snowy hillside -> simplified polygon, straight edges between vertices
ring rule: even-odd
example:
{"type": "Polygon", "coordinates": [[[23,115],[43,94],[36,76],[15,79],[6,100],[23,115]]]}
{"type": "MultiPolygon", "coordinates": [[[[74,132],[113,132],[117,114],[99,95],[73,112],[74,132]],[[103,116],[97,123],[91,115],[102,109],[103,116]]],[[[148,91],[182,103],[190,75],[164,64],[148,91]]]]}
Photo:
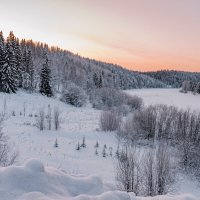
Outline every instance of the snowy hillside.
{"type": "MultiPolygon", "coordinates": [[[[2,125],[3,131],[9,138],[9,143],[12,149],[20,152],[16,163],[17,167],[0,168],[0,200],[10,200],[16,198],[26,200],[30,199],[39,200],[43,199],[47,200],[60,199],[58,200],[73,199],[80,200],[84,199],[107,200],[128,200],[129,196],[125,193],[113,192],[108,191],[117,189],[115,177],[115,153],[117,149],[118,142],[114,133],[107,133],[99,131],[99,123],[100,111],[93,109],[90,104],[82,108],[76,108],[65,104],[54,98],[48,98],[36,93],[30,94],[20,91],[15,94],[10,94],[0,93],[0,112],[5,115],[5,120],[2,125]],[[54,127],[49,131],[47,126],[42,132],[37,126],[37,117],[42,109],[47,114],[49,104],[53,114],[54,109],[59,109],[61,122],[59,130],[55,131],[54,127]],[[85,137],[86,148],[83,148],[79,151],[76,150],[78,143],[82,143],[83,137],[85,137]],[[107,145],[107,158],[102,157],[103,146],[107,145]],[[97,141],[100,145],[97,149],[98,155],[94,154],[96,150],[95,145],[97,141]],[[28,161],[31,158],[41,159],[42,163],[36,160],[28,161]],[[55,147],[55,142],[57,138],[58,147],[55,147]],[[112,150],[112,156],[109,154],[112,150]]],[[[191,104],[194,108],[198,108],[200,96],[193,96],[189,94],[181,94],[178,90],[166,89],[155,89],[153,90],[138,90],[126,91],[132,94],[136,94],[144,98],[145,104],[160,103],[174,104],[183,108],[187,108],[191,104]],[[189,99],[194,98],[191,102],[197,102],[193,104],[186,100],[185,103],[181,103],[182,95],[186,98],[189,95],[189,99]]],[[[200,193],[193,182],[183,179],[180,183],[178,190],[174,193],[182,195],[181,196],[168,196],[149,198],[145,198],[137,197],[138,200],[193,200],[192,195],[183,195],[181,194],[189,193],[198,197],[200,193]]]]}

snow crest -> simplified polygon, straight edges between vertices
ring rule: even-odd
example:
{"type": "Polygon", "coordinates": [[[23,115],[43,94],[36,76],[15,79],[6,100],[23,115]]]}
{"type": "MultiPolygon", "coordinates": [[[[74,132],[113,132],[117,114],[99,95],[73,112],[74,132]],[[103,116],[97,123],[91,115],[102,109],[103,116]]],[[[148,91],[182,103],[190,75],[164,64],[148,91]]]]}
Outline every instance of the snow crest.
{"type": "Polygon", "coordinates": [[[78,177],[70,176],[63,172],[54,168],[48,167],[44,167],[43,163],[36,159],[32,159],[27,161],[24,166],[12,166],[3,168],[0,168],[0,200],[15,200],[13,199],[22,200],[28,200],[32,199],[37,200],[52,200],[57,199],[68,200],[66,199],[75,200],[94,200],[131,200],[128,194],[124,192],[120,192],[116,191],[103,193],[103,184],[101,179],[97,176],[78,177]]]}

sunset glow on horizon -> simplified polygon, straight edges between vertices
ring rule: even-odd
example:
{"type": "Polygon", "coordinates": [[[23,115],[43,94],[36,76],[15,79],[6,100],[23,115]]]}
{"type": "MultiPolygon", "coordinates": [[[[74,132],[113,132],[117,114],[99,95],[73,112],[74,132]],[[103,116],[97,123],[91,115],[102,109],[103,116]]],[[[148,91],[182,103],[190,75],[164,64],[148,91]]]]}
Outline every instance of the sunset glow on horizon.
{"type": "Polygon", "coordinates": [[[78,0],[74,1],[68,0],[19,0],[17,1],[11,0],[1,2],[0,23],[0,28],[6,37],[11,29],[17,37],[43,42],[77,53],[82,56],[91,58],[120,65],[136,71],[151,71],[164,69],[168,69],[200,72],[200,0],[100,0],[78,0]]]}

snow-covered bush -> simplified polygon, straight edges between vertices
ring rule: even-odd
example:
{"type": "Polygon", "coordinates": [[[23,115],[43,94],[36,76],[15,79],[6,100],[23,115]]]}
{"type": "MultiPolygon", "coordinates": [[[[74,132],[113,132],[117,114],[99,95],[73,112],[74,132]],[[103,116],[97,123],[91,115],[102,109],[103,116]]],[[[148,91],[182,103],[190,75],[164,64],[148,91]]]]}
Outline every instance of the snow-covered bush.
{"type": "Polygon", "coordinates": [[[102,89],[97,89],[95,90],[93,95],[91,99],[91,103],[92,103],[94,108],[101,109],[105,109],[109,110],[113,108],[114,107],[118,107],[123,104],[124,104],[125,100],[125,94],[118,90],[114,88],[100,88],[102,89]]]}
{"type": "Polygon", "coordinates": [[[81,107],[85,105],[86,103],[87,97],[83,89],[78,86],[75,84],[71,82],[68,82],[66,85],[66,87],[62,93],[61,99],[60,100],[68,104],[70,104],[76,107],[81,107]]]}
{"type": "Polygon", "coordinates": [[[134,125],[135,126],[133,119],[134,121],[134,117],[131,115],[128,117],[127,117],[125,121],[123,121],[117,132],[117,137],[120,139],[124,139],[128,141],[130,141],[134,139],[136,139],[136,133],[134,125]]]}
{"type": "Polygon", "coordinates": [[[128,95],[126,96],[127,100],[127,104],[131,109],[132,110],[140,110],[143,106],[143,99],[135,95],[136,96],[132,96],[128,95]]]}
{"type": "Polygon", "coordinates": [[[100,123],[101,129],[104,131],[113,131],[117,130],[120,126],[121,122],[121,116],[115,111],[103,111],[102,115],[101,113],[100,123]]]}

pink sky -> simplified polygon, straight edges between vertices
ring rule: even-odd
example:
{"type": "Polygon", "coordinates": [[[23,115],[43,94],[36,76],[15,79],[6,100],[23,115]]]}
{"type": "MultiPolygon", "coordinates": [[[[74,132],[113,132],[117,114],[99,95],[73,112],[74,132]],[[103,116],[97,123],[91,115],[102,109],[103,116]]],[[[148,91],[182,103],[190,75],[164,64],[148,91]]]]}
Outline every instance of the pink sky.
{"type": "Polygon", "coordinates": [[[190,71],[200,71],[200,0],[41,0],[8,0],[1,2],[0,23],[0,28],[6,35],[11,29],[19,38],[31,38],[34,40],[46,42],[51,45],[57,45],[80,55],[109,62],[116,63],[131,69],[143,71],[165,69],[174,69],[190,71]]]}

